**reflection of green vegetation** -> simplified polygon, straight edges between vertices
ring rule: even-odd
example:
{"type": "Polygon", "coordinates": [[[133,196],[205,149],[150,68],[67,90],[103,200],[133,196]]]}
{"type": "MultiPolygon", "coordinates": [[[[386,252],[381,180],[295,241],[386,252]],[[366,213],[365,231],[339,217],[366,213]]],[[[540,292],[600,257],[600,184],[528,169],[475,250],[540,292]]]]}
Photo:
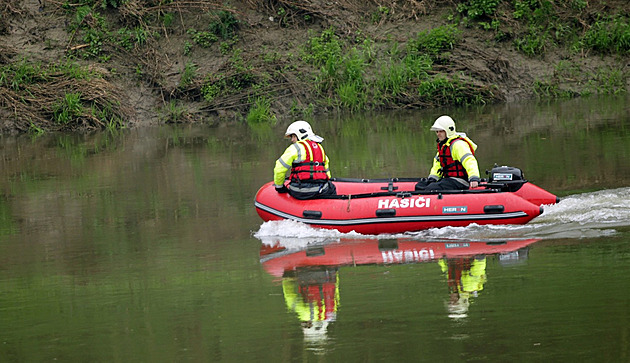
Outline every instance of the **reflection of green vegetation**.
{"type": "Polygon", "coordinates": [[[99,152],[101,150],[101,146],[88,147],[88,145],[78,142],[79,139],[75,136],[65,134],[67,135],[59,135],[56,139],[57,146],[60,155],[69,160],[70,160],[73,165],[78,166],[83,165],[88,155],[99,152]]]}
{"type": "MultiPolygon", "coordinates": [[[[268,123],[263,123],[259,124],[248,124],[251,135],[251,137],[259,143],[266,144],[276,140],[283,135],[277,135],[275,128],[274,129],[272,124],[268,123]]],[[[216,142],[212,144],[216,147],[217,146],[216,142]]]]}
{"type": "MultiPolygon", "coordinates": [[[[597,132],[599,142],[593,143],[593,132],[585,128],[583,123],[573,122],[568,122],[561,129],[565,130],[562,134],[556,131],[560,135],[556,136],[545,133],[533,133],[527,136],[524,143],[531,160],[543,160],[545,170],[554,170],[553,174],[539,171],[540,175],[537,176],[535,182],[552,185],[559,189],[571,188],[571,193],[596,190],[602,188],[601,183],[609,183],[609,178],[593,175],[593,170],[587,172],[584,168],[583,161],[589,159],[591,155],[601,155],[601,159],[597,163],[600,170],[615,166],[620,160],[614,155],[630,155],[630,145],[621,140],[618,128],[605,126],[597,132]],[[564,154],[570,152],[574,154],[570,158],[562,157],[550,158],[549,156],[553,151],[555,140],[564,140],[568,134],[573,140],[570,149],[565,144],[554,152],[564,154]]],[[[527,169],[527,163],[522,167],[527,169]]]]}
{"type": "Polygon", "coordinates": [[[15,223],[10,207],[5,198],[0,198],[0,236],[5,236],[14,234],[19,232],[17,225],[15,223]]]}
{"type": "MultiPolygon", "coordinates": [[[[630,155],[630,144],[622,142],[627,128],[624,124],[624,106],[627,102],[625,95],[618,97],[596,97],[530,104],[524,105],[503,115],[495,121],[476,126],[478,130],[492,129],[492,134],[480,139],[474,131],[469,133],[479,145],[478,156],[480,167],[488,168],[493,162],[504,163],[522,168],[527,179],[548,189],[565,190],[575,190],[587,186],[596,186],[600,189],[610,186],[622,186],[620,176],[624,172],[609,172],[617,168],[626,169],[619,155],[630,155]],[[505,135],[506,129],[511,140],[498,147],[493,147],[494,139],[499,135],[505,135]]],[[[492,107],[484,107],[486,115],[495,111],[492,107]]]]}
{"type": "Polygon", "coordinates": [[[420,128],[418,124],[401,122],[395,115],[377,114],[345,116],[342,122],[338,120],[332,121],[329,127],[336,130],[335,134],[328,136],[324,134],[325,140],[324,145],[331,160],[331,171],[335,177],[363,177],[367,178],[390,177],[426,176],[430,168],[431,154],[435,147],[432,134],[420,128]],[[371,122],[365,122],[367,118],[371,122]]]}
{"type": "MultiPolygon", "coordinates": [[[[61,356],[71,361],[117,361],[123,355],[125,361],[158,361],[199,360],[220,361],[227,355],[240,361],[247,361],[250,354],[244,353],[240,342],[251,321],[273,326],[277,314],[265,314],[261,317],[253,301],[228,292],[244,289],[254,296],[271,296],[277,288],[255,259],[248,260],[233,254],[234,249],[196,249],[180,244],[182,239],[165,237],[150,240],[127,235],[122,230],[117,239],[106,240],[107,236],[95,235],[91,244],[71,247],[77,255],[70,252],[54,256],[40,256],[46,263],[24,258],[24,266],[15,267],[21,278],[2,278],[3,300],[23,303],[2,312],[4,341],[0,348],[0,356],[9,361],[49,361],[61,356]],[[38,349],[43,344],[50,344],[55,349],[38,349]],[[229,259],[239,261],[238,267],[229,259]],[[208,347],[217,347],[209,352],[208,347]]],[[[282,340],[282,334],[259,331],[249,335],[265,339],[282,340]]],[[[269,312],[281,312],[282,300],[272,299],[265,303],[269,312]]],[[[257,353],[257,358],[267,361],[277,359],[277,352],[257,353]]],[[[234,243],[254,246],[251,240],[234,241],[234,243]]],[[[257,250],[245,248],[247,255],[253,255],[257,250]]]]}

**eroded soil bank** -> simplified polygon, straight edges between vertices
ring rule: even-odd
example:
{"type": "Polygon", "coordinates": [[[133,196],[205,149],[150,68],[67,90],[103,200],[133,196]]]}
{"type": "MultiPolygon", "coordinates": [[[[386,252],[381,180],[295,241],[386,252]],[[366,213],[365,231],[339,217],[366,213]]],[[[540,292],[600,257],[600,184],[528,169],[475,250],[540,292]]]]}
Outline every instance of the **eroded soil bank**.
{"type": "Polygon", "coordinates": [[[626,92],[629,86],[630,27],[626,0],[595,1],[483,0],[362,1],[354,0],[335,1],[237,0],[228,2],[169,0],[86,0],[64,1],[42,0],[0,1],[0,116],[2,132],[75,131],[169,123],[271,122],[277,119],[307,117],[327,112],[396,108],[418,108],[502,102],[531,98],[581,97],[593,94],[626,92]]]}

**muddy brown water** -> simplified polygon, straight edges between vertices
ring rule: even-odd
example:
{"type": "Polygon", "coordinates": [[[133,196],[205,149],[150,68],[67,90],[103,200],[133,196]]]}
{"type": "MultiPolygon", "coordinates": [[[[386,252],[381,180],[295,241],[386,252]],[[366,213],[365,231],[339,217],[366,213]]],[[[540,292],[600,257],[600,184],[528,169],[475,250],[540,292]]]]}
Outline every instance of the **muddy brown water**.
{"type": "Polygon", "coordinates": [[[0,361],[309,361],[513,361],[629,361],[630,311],[626,291],[630,290],[630,116],[626,97],[582,99],[542,104],[524,103],[480,108],[369,114],[313,118],[313,127],[323,138],[335,177],[427,176],[434,147],[434,134],[427,130],[435,117],[448,112],[479,146],[477,155],[482,171],[495,163],[523,168],[526,178],[563,198],[528,225],[437,229],[408,234],[376,237],[317,230],[292,222],[262,223],[252,205],[257,188],[271,179],[273,163],[288,144],[280,137],[290,120],[274,126],[231,125],[215,128],[187,126],[134,129],[112,134],[1,137],[0,266],[0,361]]]}

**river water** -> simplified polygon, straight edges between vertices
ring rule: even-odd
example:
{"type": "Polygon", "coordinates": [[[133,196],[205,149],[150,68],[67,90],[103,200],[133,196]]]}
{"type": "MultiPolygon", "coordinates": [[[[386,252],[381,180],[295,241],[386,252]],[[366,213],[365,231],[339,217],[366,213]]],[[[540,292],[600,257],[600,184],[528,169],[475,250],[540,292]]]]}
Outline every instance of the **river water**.
{"type": "MultiPolygon", "coordinates": [[[[290,119],[275,126],[228,125],[219,127],[173,126],[88,135],[3,136],[0,140],[1,169],[0,230],[0,362],[62,361],[119,362],[227,361],[596,361],[625,362],[630,360],[630,113],[628,97],[583,99],[541,104],[525,103],[469,109],[439,110],[456,118],[458,130],[466,132],[479,146],[477,155],[482,171],[496,164],[520,167],[529,180],[563,198],[559,204],[545,207],[545,213],[524,226],[469,226],[378,237],[318,230],[290,221],[263,223],[254,211],[253,198],[258,188],[272,177],[273,163],[288,144],[281,137],[290,119]]],[[[426,177],[434,151],[434,134],[427,129],[439,114],[432,110],[314,118],[314,130],[324,137],[334,177],[426,177]]]]}

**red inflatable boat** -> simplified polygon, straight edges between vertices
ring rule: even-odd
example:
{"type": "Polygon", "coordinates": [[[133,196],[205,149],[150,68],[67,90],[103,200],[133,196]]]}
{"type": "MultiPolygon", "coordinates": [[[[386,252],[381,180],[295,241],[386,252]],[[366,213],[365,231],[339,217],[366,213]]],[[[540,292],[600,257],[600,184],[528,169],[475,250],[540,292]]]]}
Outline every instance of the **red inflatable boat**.
{"type": "Polygon", "coordinates": [[[338,195],[321,199],[297,200],[287,193],[278,194],[271,181],[260,188],[255,197],[255,207],[260,217],[265,221],[288,219],[298,221],[314,227],[332,229],[345,233],[353,231],[363,234],[388,234],[451,226],[466,226],[472,224],[525,224],[542,213],[544,205],[557,203],[559,199],[554,195],[522,178],[522,173],[519,168],[505,167],[495,167],[490,173],[489,181],[481,184],[479,188],[462,191],[415,191],[415,184],[420,179],[333,179],[338,195]]]}

